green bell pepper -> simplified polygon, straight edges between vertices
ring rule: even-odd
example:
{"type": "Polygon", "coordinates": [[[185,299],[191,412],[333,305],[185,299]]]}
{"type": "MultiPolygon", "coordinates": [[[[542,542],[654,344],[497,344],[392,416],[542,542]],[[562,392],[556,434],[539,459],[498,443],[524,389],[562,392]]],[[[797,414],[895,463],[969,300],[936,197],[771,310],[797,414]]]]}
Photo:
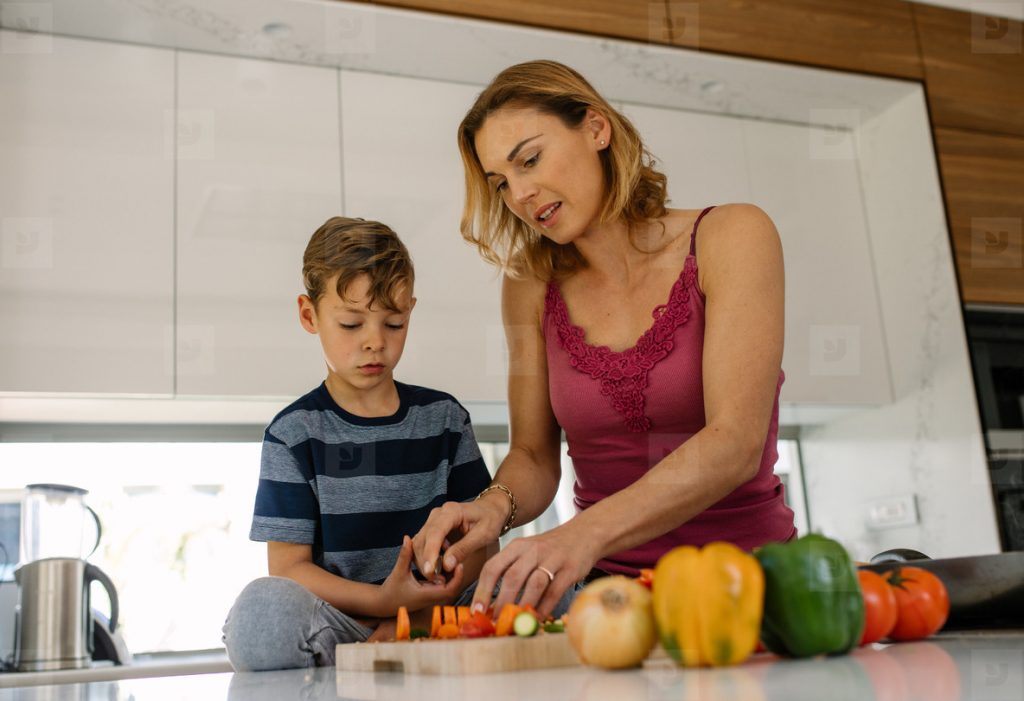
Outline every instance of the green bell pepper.
{"type": "Polygon", "coordinates": [[[764,645],[773,653],[790,657],[808,657],[820,654],[844,654],[859,645],[864,625],[864,605],[855,566],[846,551],[838,542],[818,534],[809,534],[795,541],[765,545],[754,552],[765,573],[765,601],[761,635],[764,645]]]}

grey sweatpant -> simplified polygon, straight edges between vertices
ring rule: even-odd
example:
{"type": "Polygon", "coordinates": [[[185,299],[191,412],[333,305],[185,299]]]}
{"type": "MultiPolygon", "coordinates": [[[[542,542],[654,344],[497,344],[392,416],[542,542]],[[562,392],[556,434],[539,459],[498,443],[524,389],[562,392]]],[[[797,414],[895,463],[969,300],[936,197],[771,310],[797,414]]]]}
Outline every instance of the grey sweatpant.
{"type": "MultiPolygon", "coordinates": [[[[365,641],[374,631],[314,595],[295,581],[281,577],[265,577],[254,580],[244,588],[229,612],[223,628],[223,639],[230,663],[236,671],[253,671],[324,666],[333,666],[335,662],[335,648],[337,644],[365,641]]],[[[568,590],[552,613],[557,617],[566,612],[579,587],[568,590]]],[[[476,586],[474,582],[460,596],[454,605],[469,605],[472,601],[476,586]]]]}

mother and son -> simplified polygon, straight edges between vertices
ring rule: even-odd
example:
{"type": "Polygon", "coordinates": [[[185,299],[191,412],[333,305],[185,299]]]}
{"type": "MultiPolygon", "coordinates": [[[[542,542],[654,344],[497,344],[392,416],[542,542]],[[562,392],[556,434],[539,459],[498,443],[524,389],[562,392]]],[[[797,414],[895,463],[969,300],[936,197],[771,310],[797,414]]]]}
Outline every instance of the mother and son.
{"type": "Polygon", "coordinates": [[[236,671],[332,665],[337,643],[392,638],[396,611],[404,605],[422,628],[434,604],[496,607],[515,600],[534,605],[542,615],[563,613],[580,587],[607,574],[635,575],[676,545],[726,540],[746,549],[795,537],[794,519],[775,473],[784,307],[783,258],[778,234],[768,215],[752,204],[730,204],[693,210],[667,208],[666,182],[632,124],[573,69],[551,61],[533,61],[504,69],[479,96],[457,129],[467,188],[461,234],[504,272],[501,314],[514,356],[508,384],[511,447],[492,480],[481,458],[467,411],[450,394],[394,381],[415,304],[413,264],[404,245],[386,224],[335,216],[314,232],[302,258],[305,292],[298,301],[301,326],[320,338],[328,371],[326,381],[279,413],[265,431],[251,539],[267,542],[269,574],[246,586],[227,616],[223,639],[236,671]],[[551,504],[559,484],[561,431],[565,432],[575,472],[575,516],[557,528],[498,547],[499,536],[539,516],[551,504]]]}

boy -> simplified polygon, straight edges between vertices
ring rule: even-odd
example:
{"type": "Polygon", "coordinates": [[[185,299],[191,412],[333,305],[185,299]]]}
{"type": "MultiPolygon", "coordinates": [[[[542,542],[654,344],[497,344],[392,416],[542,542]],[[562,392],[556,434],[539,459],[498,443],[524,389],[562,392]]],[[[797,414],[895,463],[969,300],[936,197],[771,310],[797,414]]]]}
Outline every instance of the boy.
{"type": "Polygon", "coordinates": [[[251,539],[268,543],[269,576],[250,583],[235,602],[223,629],[230,662],[237,671],[334,665],[336,643],[392,638],[398,606],[407,606],[415,626],[428,627],[433,604],[471,603],[473,582],[496,543],[479,552],[447,581],[427,582],[413,574],[411,536],[419,531],[432,509],[450,500],[471,500],[491,483],[464,408],[446,393],[396,382],[392,373],[401,357],[413,306],[414,267],[406,249],[393,231],[378,222],[332,217],[313,234],[303,257],[304,294],[298,297],[300,323],[306,331],[319,336],[328,372],[323,384],[282,410],[265,431],[251,539]]]}

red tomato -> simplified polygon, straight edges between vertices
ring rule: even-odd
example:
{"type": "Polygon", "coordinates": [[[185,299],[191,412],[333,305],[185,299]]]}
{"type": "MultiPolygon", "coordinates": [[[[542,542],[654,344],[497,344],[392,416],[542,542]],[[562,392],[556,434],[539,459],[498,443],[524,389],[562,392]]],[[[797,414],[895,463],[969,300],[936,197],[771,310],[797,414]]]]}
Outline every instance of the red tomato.
{"type": "Polygon", "coordinates": [[[459,636],[468,638],[489,637],[495,635],[495,626],[487,615],[483,613],[475,613],[459,627],[459,636]]]}
{"type": "Polygon", "coordinates": [[[898,609],[897,623],[889,635],[891,639],[899,641],[916,640],[928,637],[942,628],[948,616],[950,606],[947,590],[940,579],[928,571],[914,567],[901,567],[886,573],[885,576],[896,597],[898,609]]]}
{"type": "Polygon", "coordinates": [[[880,574],[867,570],[858,570],[858,576],[864,602],[865,616],[865,623],[863,635],[860,644],[862,645],[880,640],[888,635],[897,623],[898,609],[896,597],[891,586],[880,574]]]}

